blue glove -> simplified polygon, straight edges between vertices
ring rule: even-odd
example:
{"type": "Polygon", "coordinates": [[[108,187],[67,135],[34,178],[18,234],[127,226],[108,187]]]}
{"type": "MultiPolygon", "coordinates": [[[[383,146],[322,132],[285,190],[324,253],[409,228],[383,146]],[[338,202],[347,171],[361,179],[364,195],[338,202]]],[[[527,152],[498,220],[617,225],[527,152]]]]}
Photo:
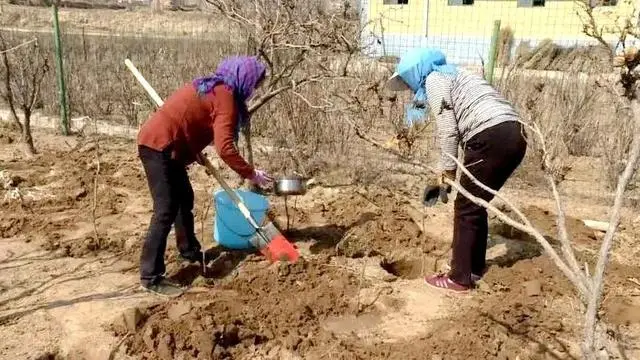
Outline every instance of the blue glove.
{"type": "Polygon", "coordinates": [[[422,123],[427,120],[428,114],[426,107],[418,107],[414,102],[409,104],[405,104],[405,117],[404,119],[406,124],[410,126],[414,125],[416,123],[422,123]]]}

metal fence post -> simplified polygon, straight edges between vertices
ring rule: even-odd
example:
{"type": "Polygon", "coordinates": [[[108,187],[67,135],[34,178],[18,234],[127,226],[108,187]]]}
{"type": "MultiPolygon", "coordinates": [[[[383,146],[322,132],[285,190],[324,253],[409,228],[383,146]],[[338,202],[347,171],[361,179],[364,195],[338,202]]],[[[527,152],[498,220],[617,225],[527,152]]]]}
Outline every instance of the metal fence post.
{"type": "Polygon", "coordinates": [[[486,79],[490,84],[493,84],[494,70],[496,65],[498,52],[498,43],[500,34],[501,20],[495,20],[494,23],[491,40],[488,60],[487,64],[487,68],[485,69],[486,79]]]}
{"type": "Polygon", "coordinates": [[[53,2],[52,8],[55,54],[59,99],[61,122],[61,126],[63,135],[69,135],[70,131],[68,114],[67,103],[67,95],[64,75],[64,71],[62,49],[60,30],[58,15],[58,6],[53,2]]]}

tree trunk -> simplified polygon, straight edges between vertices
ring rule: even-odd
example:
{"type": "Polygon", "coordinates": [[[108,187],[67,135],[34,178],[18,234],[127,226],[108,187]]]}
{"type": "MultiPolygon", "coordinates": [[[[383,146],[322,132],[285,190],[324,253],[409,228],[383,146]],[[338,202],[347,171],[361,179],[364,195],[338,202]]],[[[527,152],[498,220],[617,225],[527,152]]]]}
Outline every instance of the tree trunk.
{"type": "MultiPolygon", "coordinates": [[[[11,73],[9,60],[6,52],[2,52],[2,57],[5,70],[4,82],[5,94],[6,100],[8,104],[12,119],[20,132],[24,132],[23,127],[16,112],[16,109],[14,101],[13,90],[11,87],[11,73]]],[[[6,46],[2,38],[2,51],[6,51],[6,46]]]]}
{"type": "Polygon", "coordinates": [[[25,154],[29,157],[33,157],[36,153],[35,147],[33,141],[30,124],[30,119],[31,115],[28,110],[24,115],[25,116],[24,123],[22,130],[22,140],[24,147],[25,154]]]}
{"type": "Polygon", "coordinates": [[[14,123],[18,130],[22,133],[23,131],[23,126],[18,117],[13,106],[14,105],[10,105],[10,111],[12,119],[14,123]]]}
{"type": "Polygon", "coordinates": [[[587,305],[585,321],[585,336],[583,346],[583,354],[585,359],[592,360],[597,360],[597,346],[596,336],[596,330],[598,323],[597,314],[601,303],[604,284],[604,275],[608,262],[610,253],[613,246],[614,235],[620,222],[620,214],[625,192],[629,183],[637,170],[640,157],[640,100],[634,98],[631,102],[632,112],[634,120],[634,129],[632,147],[629,153],[626,166],[622,174],[620,174],[615,195],[615,199],[611,211],[609,222],[609,227],[603,240],[595,270],[592,279],[592,294],[587,305]]]}

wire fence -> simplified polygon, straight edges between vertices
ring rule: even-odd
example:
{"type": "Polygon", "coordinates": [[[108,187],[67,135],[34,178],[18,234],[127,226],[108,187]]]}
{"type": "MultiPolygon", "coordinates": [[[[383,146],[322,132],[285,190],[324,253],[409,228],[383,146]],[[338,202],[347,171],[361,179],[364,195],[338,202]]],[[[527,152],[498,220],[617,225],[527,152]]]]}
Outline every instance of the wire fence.
{"type": "MultiPolygon", "coordinates": [[[[154,108],[147,100],[147,96],[124,65],[124,59],[131,59],[162,97],[168,96],[175,89],[196,76],[210,73],[224,56],[246,52],[248,44],[229,25],[197,12],[152,12],[136,3],[136,7],[128,11],[117,11],[118,17],[110,7],[102,6],[88,10],[61,8],[59,29],[61,68],[56,68],[58,55],[56,44],[56,27],[51,8],[31,6],[4,6],[2,17],[11,21],[5,21],[0,32],[5,42],[6,51],[11,53],[9,61],[14,70],[24,68],[30,57],[37,53],[47,57],[48,71],[45,75],[34,110],[47,115],[55,116],[60,114],[63,124],[67,115],[69,119],[95,119],[112,124],[137,127],[154,108]],[[63,77],[60,83],[60,73],[63,77]]],[[[18,72],[14,71],[15,85],[19,83],[18,72]]]]}
{"type": "MultiPolygon", "coordinates": [[[[548,0],[361,0],[359,4],[362,16],[362,23],[366,26],[365,41],[371,44],[369,55],[395,58],[408,50],[417,47],[437,47],[443,50],[451,62],[469,66],[480,65],[491,60],[492,36],[497,43],[497,66],[507,65],[518,59],[525,68],[543,70],[567,70],[588,71],[588,67],[600,71],[604,67],[597,64],[601,53],[593,53],[596,42],[584,34],[585,4],[578,1],[548,0]],[[589,59],[589,64],[585,64],[585,58],[589,59]]],[[[591,0],[599,25],[605,27],[613,24],[618,16],[628,13],[631,5],[614,0],[596,1],[591,0]]],[[[610,37],[612,45],[616,38],[610,37]]]]}
{"type": "MultiPolygon", "coordinates": [[[[146,95],[123,64],[125,59],[130,58],[163,98],[192,77],[211,72],[220,59],[229,55],[250,52],[251,45],[242,33],[221,18],[207,15],[199,11],[185,12],[119,11],[115,17],[112,10],[96,9],[85,11],[62,9],[60,17],[61,47],[66,105],[60,99],[59,71],[49,71],[42,85],[37,110],[49,114],[60,114],[61,102],[71,117],[91,117],[135,127],[147,117],[152,108],[146,100],[146,95]]],[[[354,6],[359,10],[365,56],[376,58],[398,57],[411,48],[430,46],[442,48],[450,62],[473,67],[492,62],[499,70],[515,63],[526,69],[543,70],[602,72],[610,68],[606,51],[594,46],[594,41],[583,33],[583,19],[580,14],[581,4],[574,1],[528,0],[360,0],[354,6]]],[[[36,40],[39,47],[54,65],[56,51],[50,8],[26,7],[11,8],[5,7],[1,16],[12,20],[1,24],[8,47],[21,46],[11,53],[21,52],[17,57],[29,58],[24,42],[36,40]],[[21,28],[7,24],[24,24],[21,28]]],[[[629,8],[623,3],[607,0],[596,5],[600,24],[605,25],[629,8]]],[[[177,1],[165,1],[165,6],[177,6],[177,1]]],[[[146,6],[157,7],[157,1],[147,1],[146,6]]]]}

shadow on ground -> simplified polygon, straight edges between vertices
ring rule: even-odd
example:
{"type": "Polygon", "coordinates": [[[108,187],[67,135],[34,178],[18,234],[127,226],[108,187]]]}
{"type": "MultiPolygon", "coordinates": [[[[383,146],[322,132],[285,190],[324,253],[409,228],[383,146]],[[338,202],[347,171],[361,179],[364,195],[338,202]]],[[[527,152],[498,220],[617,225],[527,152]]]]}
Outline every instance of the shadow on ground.
{"type": "Polygon", "coordinates": [[[379,215],[373,213],[365,212],[355,221],[350,224],[346,225],[329,224],[317,226],[310,226],[302,228],[294,228],[283,232],[290,240],[296,242],[315,241],[310,250],[313,254],[317,254],[326,250],[336,249],[337,245],[344,239],[346,234],[353,229],[361,226],[376,219],[379,215]]]}
{"type": "Polygon", "coordinates": [[[240,264],[250,255],[256,253],[251,251],[246,251],[230,250],[219,246],[210,249],[206,251],[205,258],[207,266],[203,267],[201,263],[184,263],[180,264],[178,270],[168,277],[169,279],[183,286],[198,285],[207,285],[211,284],[213,280],[223,278],[235,271],[240,264]]]}

